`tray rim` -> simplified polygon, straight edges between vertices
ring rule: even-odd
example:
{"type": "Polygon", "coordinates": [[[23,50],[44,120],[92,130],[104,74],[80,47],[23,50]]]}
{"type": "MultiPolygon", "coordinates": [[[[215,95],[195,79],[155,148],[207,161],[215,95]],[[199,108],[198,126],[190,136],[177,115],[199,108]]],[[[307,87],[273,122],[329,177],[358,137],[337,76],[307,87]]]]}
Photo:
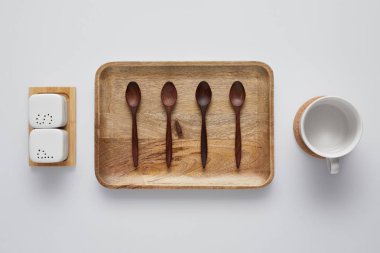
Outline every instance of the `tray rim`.
{"type": "Polygon", "coordinates": [[[94,145],[95,175],[99,183],[103,186],[109,189],[255,189],[262,188],[268,185],[273,181],[274,175],[274,94],[274,77],[272,68],[266,63],[259,61],[112,61],[103,64],[96,70],[95,78],[94,115],[94,145]],[[106,182],[100,175],[100,151],[99,137],[100,125],[99,109],[100,103],[99,93],[100,85],[100,77],[103,71],[111,67],[130,67],[147,66],[145,67],[161,66],[165,67],[172,66],[235,66],[258,66],[263,68],[267,72],[269,79],[269,161],[269,176],[263,184],[259,185],[176,185],[156,185],[128,184],[117,186],[106,182]]]}

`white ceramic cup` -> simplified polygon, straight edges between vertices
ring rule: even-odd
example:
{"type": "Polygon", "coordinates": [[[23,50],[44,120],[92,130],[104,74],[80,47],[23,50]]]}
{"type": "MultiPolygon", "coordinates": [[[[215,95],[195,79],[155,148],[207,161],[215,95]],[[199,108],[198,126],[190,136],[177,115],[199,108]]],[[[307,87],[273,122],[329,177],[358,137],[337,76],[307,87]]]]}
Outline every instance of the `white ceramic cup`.
{"type": "Polygon", "coordinates": [[[353,150],[360,140],[362,132],[362,122],[359,114],[353,105],[347,101],[339,97],[325,96],[317,99],[307,106],[302,115],[299,126],[300,134],[302,139],[305,144],[311,151],[320,156],[326,158],[328,168],[331,174],[337,174],[339,171],[339,158],[347,154],[353,150]]]}

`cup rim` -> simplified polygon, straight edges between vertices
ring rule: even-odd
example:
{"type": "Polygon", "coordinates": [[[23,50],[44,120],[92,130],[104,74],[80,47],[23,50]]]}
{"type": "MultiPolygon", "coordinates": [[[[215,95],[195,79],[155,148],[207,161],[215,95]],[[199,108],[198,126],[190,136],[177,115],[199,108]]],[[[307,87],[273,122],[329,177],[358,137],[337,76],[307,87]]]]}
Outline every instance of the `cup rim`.
{"type": "Polygon", "coordinates": [[[329,158],[336,158],[344,156],[351,152],[355,148],[359,142],[361,138],[363,129],[363,125],[361,117],[357,110],[353,104],[346,100],[340,97],[336,96],[324,96],[319,98],[314,101],[303,111],[300,122],[299,127],[302,139],[307,147],[313,152],[318,155],[322,157],[329,158]],[[307,113],[318,104],[325,100],[331,100],[331,99],[340,101],[348,105],[355,115],[359,122],[358,127],[358,131],[357,131],[353,140],[350,145],[343,150],[334,154],[334,155],[321,151],[313,146],[309,141],[306,135],[304,123],[307,113]]]}

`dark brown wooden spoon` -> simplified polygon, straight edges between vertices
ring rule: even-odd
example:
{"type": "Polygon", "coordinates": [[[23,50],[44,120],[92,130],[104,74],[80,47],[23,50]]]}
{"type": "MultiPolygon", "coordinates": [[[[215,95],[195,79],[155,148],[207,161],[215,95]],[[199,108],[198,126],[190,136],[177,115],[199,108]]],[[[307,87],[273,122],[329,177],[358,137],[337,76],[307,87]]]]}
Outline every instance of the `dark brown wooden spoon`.
{"type": "Polygon", "coordinates": [[[131,111],[132,115],[132,153],[134,166],[137,167],[138,165],[138,142],[137,123],[136,116],[138,107],[140,103],[141,99],[141,92],[139,87],[137,83],[135,82],[130,82],[127,87],[125,94],[125,97],[128,105],[131,111]]]}
{"type": "Polygon", "coordinates": [[[212,95],[211,89],[208,83],[204,81],[200,82],[196,90],[196,94],[195,95],[196,99],[201,111],[202,117],[201,141],[201,156],[202,164],[203,168],[205,168],[207,160],[207,151],[208,153],[207,140],[206,119],[206,112],[211,101],[212,95]]]}
{"type": "Polygon", "coordinates": [[[240,115],[241,107],[242,107],[245,100],[246,95],[244,87],[240,81],[235,81],[232,85],[230,91],[229,96],[231,104],[234,109],[236,118],[236,122],[235,143],[235,153],[236,165],[239,170],[241,158],[241,138],[240,119],[240,115]]]}
{"type": "Polygon", "coordinates": [[[173,83],[171,82],[166,82],[161,91],[161,99],[166,111],[167,115],[166,139],[166,162],[168,169],[171,165],[172,155],[172,141],[171,120],[171,115],[177,99],[177,91],[173,83]]]}

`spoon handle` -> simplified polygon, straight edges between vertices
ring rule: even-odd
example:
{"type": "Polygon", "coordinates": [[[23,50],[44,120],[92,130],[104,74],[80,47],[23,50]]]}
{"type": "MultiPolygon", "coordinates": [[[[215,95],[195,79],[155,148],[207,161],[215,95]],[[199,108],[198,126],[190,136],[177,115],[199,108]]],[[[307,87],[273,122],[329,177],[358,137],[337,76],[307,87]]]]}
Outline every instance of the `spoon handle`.
{"type": "Polygon", "coordinates": [[[167,112],[167,120],[166,137],[166,162],[168,169],[171,165],[172,155],[172,139],[171,122],[171,113],[169,112],[167,112]]]}
{"type": "Polygon", "coordinates": [[[235,153],[236,165],[239,170],[241,158],[241,136],[240,119],[240,113],[238,110],[236,113],[236,124],[235,141],[235,153]]]}
{"type": "Polygon", "coordinates": [[[132,115],[133,124],[132,125],[132,149],[133,163],[136,168],[138,165],[138,140],[137,125],[136,112],[133,112],[132,115]]]}
{"type": "Polygon", "coordinates": [[[201,138],[201,153],[202,167],[205,168],[207,160],[208,147],[207,142],[207,137],[206,122],[205,113],[202,113],[202,121],[201,138]]]}

